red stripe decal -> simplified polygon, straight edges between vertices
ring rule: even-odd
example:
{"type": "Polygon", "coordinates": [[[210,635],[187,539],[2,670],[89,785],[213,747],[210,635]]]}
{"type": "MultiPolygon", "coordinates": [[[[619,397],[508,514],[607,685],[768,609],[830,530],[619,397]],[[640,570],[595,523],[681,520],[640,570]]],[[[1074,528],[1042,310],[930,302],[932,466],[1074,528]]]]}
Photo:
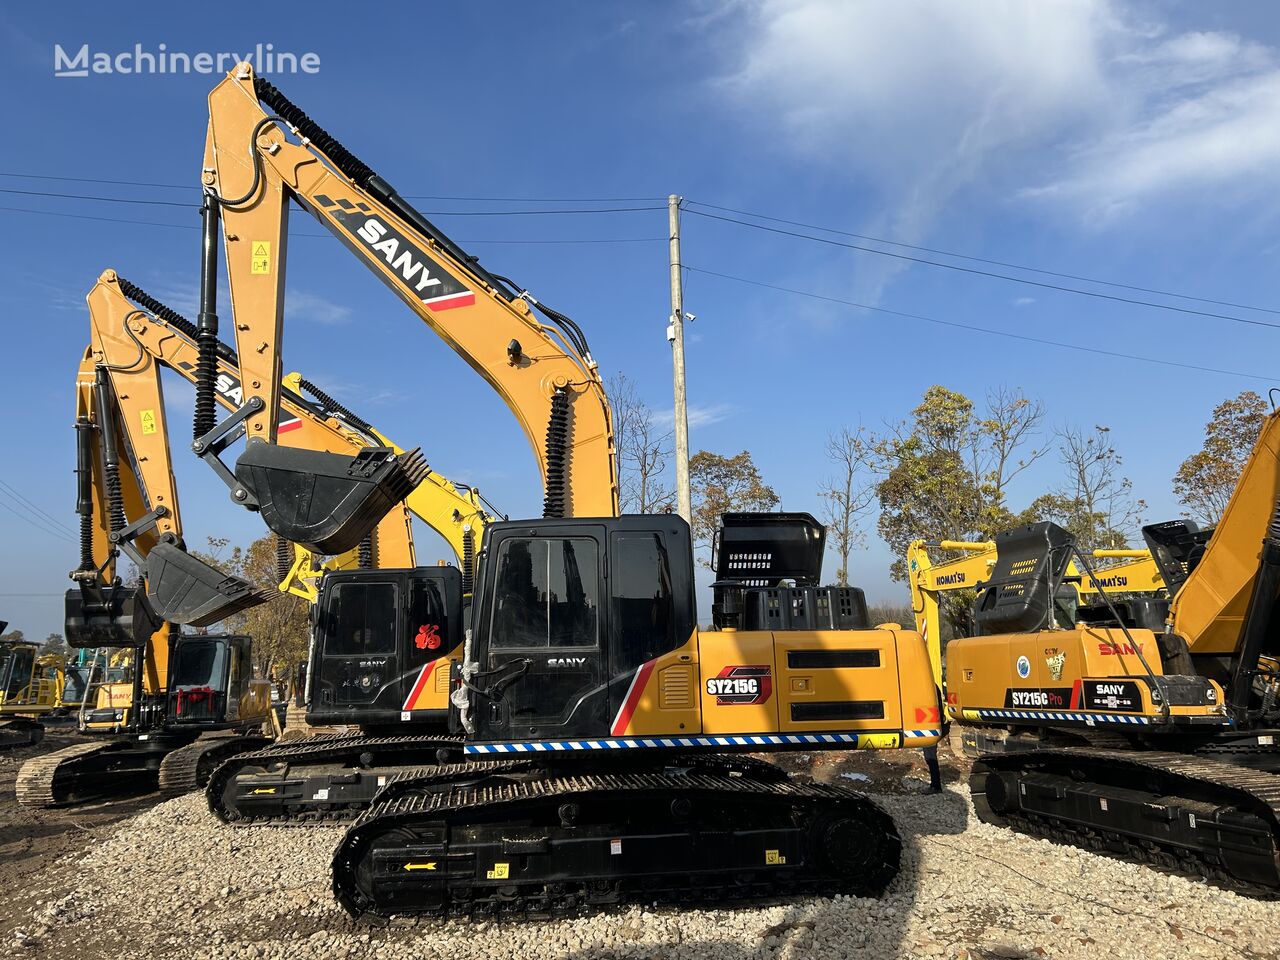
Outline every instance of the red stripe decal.
{"type": "Polygon", "coordinates": [[[423,666],[415,683],[411,691],[407,697],[402,707],[402,711],[409,711],[425,687],[431,675],[439,660],[434,660],[423,666]]]}
{"type": "Polygon", "coordinates": [[[641,696],[657,661],[648,661],[640,666],[633,677],[631,684],[611,727],[611,735],[620,736],[625,732],[633,716],[641,696]]]}
{"type": "Polygon", "coordinates": [[[1079,709],[1080,705],[1082,685],[1082,680],[1078,678],[1074,681],[1070,703],[1070,709],[1074,710],[1079,709]]]}
{"type": "Polygon", "coordinates": [[[280,423],[277,428],[277,432],[280,433],[288,432],[301,427],[302,423],[301,419],[295,419],[290,421],[280,423]]]}
{"type": "Polygon", "coordinates": [[[466,292],[432,301],[425,301],[425,305],[432,311],[436,312],[461,307],[475,305],[475,295],[471,292],[466,292]]]}

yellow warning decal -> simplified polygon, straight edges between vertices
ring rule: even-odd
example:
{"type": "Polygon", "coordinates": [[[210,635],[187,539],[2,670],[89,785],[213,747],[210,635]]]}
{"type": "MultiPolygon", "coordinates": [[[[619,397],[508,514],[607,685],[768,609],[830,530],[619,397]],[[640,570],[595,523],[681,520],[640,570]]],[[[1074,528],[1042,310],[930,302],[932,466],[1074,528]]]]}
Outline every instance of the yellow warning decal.
{"type": "Polygon", "coordinates": [[[251,274],[258,274],[265,275],[271,273],[271,243],[267,241],[253,241],[251,245],[251,274]]]}
{"type": "Polygon", "coordinates": [[[272,787],[273,788],[255,788],[250,792],[255,795],[264,794],[273,794],[276,792],[276,788],[272,787]]]}
{"type": "Polygon", "coordinates": [[[896,733],[859,734],[858,745],[859,749],[892,749],[900,746],[900,736],[896,733]]]}
{"type": "Polygon", "coordinates": [[[768,865],[785,865],[787,861],[785,856],[781,855],[780,851],[776,849],[765,850],[765,863],[768,865]]]}
{"type": "Polygon", "coordinates": [[[437,862],[433,861],[422,863],[415,863],[411,862],[404,865],[404,871],[415,871],[419,870],[434,871],[437,869],[437,862]]]}
{"type": "Polygon", "coordinates": [[[140,411],[141,428],[144,435],[157,433],[157,429],[156,414],[154,409],[145,409],[140,411]]]}
{"type": "Polygon", "coordinates": [[[967,709],[961,709],[961,715],[962,719],[970,721],[980,721],[981,717],[977,710],[967,709]]]}
{"type": "Polygon", "coordinates": [[[485,874],[487,879],[509,879],[509,863],[495,863],[494,867],[485,874]]]}

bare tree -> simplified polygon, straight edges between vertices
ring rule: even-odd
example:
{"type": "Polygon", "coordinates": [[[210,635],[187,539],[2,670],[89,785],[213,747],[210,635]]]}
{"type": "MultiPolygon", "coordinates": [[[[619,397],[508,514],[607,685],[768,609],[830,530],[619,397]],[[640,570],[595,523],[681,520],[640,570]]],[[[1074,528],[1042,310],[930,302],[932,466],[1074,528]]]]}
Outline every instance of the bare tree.
{"type": "Polygon", "coordinates": [[[1065,472],[1064,482],[1058,489],[1037,499],[1029,512],[1058,523],[1073,533],[1080,548],[1086,551],[1099,548],[1123,548],[1140,522],[1146,503],[1132,495],[1132,482],[1121,473],[1122,458],[1111,443],[1107,426],[1095,426],[1091,433],[1077,426],[1055,429],[1060,460],[1065,472]]]}
{"type": "Polygon", "coordinates": [[[652,514],[667,511],[674,504],[674,491],[663,480],[672,448],[672,430],[660,428],[655,422],[653,413],[640,396],[633,381],[620,372],[609,378],[608,391],[613,413],[615,440],[619,464],[620,505],[624,513],[652,514]]]}
{"type": "Polygon", "coordinates": [[[850,554],[853,548],[863,542],[864,536],[859,520],[870,508],[876,497],[874,484],[859,482],[867,450],[861,429],[853,431],[844,426],[838,432],[829,434],[826,449],[827,457],[835,467],[835,474],[825,482],[818,492],[823,499],[823,520],[827,527],[831,543],[840,559],[836,575],[837,583],[843,586],[849,583],[848,570],[850,554]]]}

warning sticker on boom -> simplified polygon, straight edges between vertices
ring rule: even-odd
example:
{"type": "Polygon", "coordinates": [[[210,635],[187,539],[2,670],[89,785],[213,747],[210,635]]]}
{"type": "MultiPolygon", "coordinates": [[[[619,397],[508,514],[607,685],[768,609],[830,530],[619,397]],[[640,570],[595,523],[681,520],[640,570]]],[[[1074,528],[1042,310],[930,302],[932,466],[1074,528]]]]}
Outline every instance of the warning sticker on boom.
{"type": "Polygon", "coordinates": [[[251,243],[251,274],[265,275],[271,273],[271,241],[256,240],[251,243]]]}
{"type": "Polygon", "coordinates": [[[723,668],[717,676],[706,681],[706,693],[715,697],[717,705],[753,705],[765,703],[772,694],[771,669],[768,665],[736,665],[723,668]]]}

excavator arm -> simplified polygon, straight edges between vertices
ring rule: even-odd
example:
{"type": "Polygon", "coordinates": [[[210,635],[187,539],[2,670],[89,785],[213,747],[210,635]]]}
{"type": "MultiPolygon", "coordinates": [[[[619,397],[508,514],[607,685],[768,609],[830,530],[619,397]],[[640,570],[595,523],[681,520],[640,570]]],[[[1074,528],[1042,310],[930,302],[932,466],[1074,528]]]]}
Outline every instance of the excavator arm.
{"type": "MultiPolygon", "coordinates": [[[[618,512],[617,476],[610,408],[581,330],[571,321],[484,269],[400,197],[390,186],[246,64],[241,64],[211,92],[203,176],[205,229],[199,328],[204,344],[216,339],[216,232],[220,221],[246,396],[239,414],[249,438],[232,480],[222,468],[237,502],[259,508],[274,531],[325,553],[359,540],[377,508],[405,484],[403,458],[392,457],[357,468],[345,461],[295,460],[278,447],[282,325],[289,200],[294,200],[334,235],[498,392],[518,420],[536,454],[546,488],[546,516],[613,516],[618,512]],[[553,322],[547,326],[533,318],[533,304],[553,322]],[[287,128],[300,142],[290,142],[281,128],[287,128]],[[299,493],[302,476],[312,485],[299,493]]],[[[207,458],[226,447],[216,429],[197,451],[207,458]]]]}
{"type": "MultiPolygon", "coordinates": [[[[401,506],[386,513],[366,543],[319,564],[311,552],[296,544],[282,565],[280,589],[313,601],[316,596],[316,581],[323,571],[355,568],[363,558],[385,569],[416,566],[410,512],[426,522],[448,542],[456,554],[465,580],[474,576],[475,548],[490,517],[475,489],[459,487],[432,470],[401,506]]],[[[195,384],[199,367],[195,325],[110,269],[102,274],[90,298],[96,340],[119,361],[112,376],[130,389],[154,395],[153,374],[143,355],[195,384]]],[[[383,445],[404,452],[371,425],[296,372],[283,379],[278,434],[282,445],[300,449],[352,454],[365,447],[383,445]]],[[[214,381],[216,402],[231,412],[238,408],[244,395],[236,351],[219,343],[214,381]]],[[[145,430],[148,422],[139,410],[139,422],[145,430]]]]}

